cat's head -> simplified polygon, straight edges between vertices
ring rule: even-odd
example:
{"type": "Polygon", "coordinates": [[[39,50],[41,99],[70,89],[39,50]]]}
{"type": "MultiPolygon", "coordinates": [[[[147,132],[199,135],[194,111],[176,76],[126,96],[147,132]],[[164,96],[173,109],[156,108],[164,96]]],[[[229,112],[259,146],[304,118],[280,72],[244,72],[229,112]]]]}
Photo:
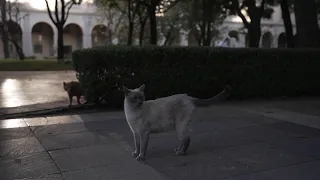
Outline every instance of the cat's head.
{"type": "Polygon", "coordinates": [[[70,88],[71,84],[70,82],[63,82],[63,89],[66,91],[70,88]]]}
{"type": "Polygon", "coordinates": [[[145,100],[145,95],[144,93],[145,87],[144,83],[143,85],[142,85],[138,88],[134,89],[130,89],[124,86],[122,87],[125,97],[131,104],[135,105],[139,106],[137,105],[142,105],[145,100]]]}

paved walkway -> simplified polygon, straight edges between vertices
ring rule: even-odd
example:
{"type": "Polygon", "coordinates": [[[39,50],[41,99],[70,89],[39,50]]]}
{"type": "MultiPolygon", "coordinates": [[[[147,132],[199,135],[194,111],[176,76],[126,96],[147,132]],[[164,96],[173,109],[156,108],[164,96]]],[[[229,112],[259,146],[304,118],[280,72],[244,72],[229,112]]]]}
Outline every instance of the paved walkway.
{"type": "Polygon", "coordinates": [[[217,179],[234,180],[320,180],[320,129],[312,128],[320,125],[320,119],[317,115],[278,109],[268,110],[253,104],[226,104],[208,109],[199,109],[193,128],[192,140],[188,156],[180,157],[173,155],[173,149],[179,143],[173,132],[151,135],[146,164],[137,162],[130,156],[133,148],[132,136],[122,112],[77,115],[69,116],[35,118],[27,119],[4,120],[0,121],[0,179],[4,180],[25,178],[47,180],[96,180],[101,179],[116,180],[193,180],[197,179],[204,180],[213,180],[217,179]],[[301,122],[308,126],[301,126],[301,122]],[[292,119],[296,123],[291,123],[292,119]],[[306,118],[308,122],[304,122],[306,118]]]}
{"type": "Polygon", "coordinates": [[[63,106],[67,106],[68,102],[66,93],[63,89],[62,84],[63,81],[67,81],[76,80],[76,76],[74,71],[2,71],[0,74],[0,115],[3,114],[19,112],[31,110],[37,110],[46,108],[50,108],[63,106]]]}

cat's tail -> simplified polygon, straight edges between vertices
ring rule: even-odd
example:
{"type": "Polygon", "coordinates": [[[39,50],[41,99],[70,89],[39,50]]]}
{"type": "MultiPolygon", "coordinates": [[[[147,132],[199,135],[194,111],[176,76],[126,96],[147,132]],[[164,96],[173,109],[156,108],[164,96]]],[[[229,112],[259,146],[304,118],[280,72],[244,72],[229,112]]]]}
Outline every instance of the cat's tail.
{"type": "Polygon", "coordinates": [[[207,107],[215,104],[221,101],[222,100],[226,99],[230,94],[231,88],[230,86],[226,86],[224,90],[215,96],[207,99],[200,99],[192,97],[192,100],[195,106],[200,107],[207,107]]]}

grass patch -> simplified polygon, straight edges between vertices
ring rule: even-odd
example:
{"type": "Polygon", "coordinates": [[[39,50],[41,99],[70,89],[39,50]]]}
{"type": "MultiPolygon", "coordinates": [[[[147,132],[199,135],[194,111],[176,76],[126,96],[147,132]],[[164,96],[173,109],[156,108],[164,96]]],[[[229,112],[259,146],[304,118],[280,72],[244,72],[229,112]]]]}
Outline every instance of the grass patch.
{"type": "Polygon", "coordinates": [[[0,59],[0,71],[50,71],[69,70],[74,70],[73,65],[71,60],[67,60],[66,59],[64,63],[57,63],[57,60],[49,59],[39,60],[29,59],[23,60],[25,61],[6,59],[0,59]]]}

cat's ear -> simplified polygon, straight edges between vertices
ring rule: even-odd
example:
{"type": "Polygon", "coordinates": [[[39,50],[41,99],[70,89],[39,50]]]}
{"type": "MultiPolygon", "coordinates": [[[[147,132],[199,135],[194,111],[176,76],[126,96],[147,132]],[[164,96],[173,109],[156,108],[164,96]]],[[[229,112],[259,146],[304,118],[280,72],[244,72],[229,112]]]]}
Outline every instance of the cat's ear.
{"type": "Polygon", "coordinates": [[[63,86],[67,85],[66,84],[66,82],[63,82],[63,86]]]}
{"type": "Polygon", "coordinates": [[[123,86],[122,87],[122,91],[123,91],[126,96],[130,91],[127,87],[123,86]]]}
{"type": "Polygon", "coordinates": [[[145,84],[142,84],[139,88],[138,87],[139,91],[144,92],[145,88],[145,84]]]}

